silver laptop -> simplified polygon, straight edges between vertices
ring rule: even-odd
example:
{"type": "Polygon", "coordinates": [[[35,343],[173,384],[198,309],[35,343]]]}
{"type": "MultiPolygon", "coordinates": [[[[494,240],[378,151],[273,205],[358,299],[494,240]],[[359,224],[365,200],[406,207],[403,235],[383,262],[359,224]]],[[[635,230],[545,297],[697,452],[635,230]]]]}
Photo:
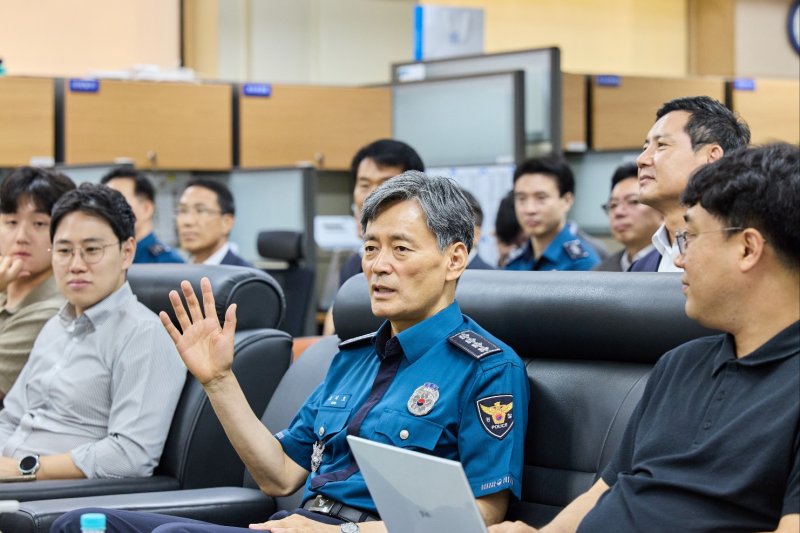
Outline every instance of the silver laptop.
{"type": "Polygon", "coordinates": [[[390,533],[487,533],[486,528],[465,474],[460,463],[348,435],[347,440],[380,515],[390,533]]]}

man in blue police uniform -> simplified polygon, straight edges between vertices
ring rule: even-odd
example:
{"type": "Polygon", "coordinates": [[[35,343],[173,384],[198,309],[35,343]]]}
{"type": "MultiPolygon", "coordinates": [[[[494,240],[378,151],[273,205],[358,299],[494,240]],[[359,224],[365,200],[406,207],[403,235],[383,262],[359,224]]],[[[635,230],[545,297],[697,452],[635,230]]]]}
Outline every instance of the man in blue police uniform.
{"type": "MultiPolygon", "coordinates": [[[[688,342],[663,356],[656,364],[615,454],[594,485],[564,509],[543,531],[600,533],[608,531],[687,532],[800,531],[800,305],[800,151],[796,146],[776,145],[761,148],[740,149],[696,171],[682,195],[686,230],[676,234],[678,266],[684,269],[682,280],[686,313],[706,326],[727,333],[688,342]]],[[[519,522],[501,524],[489,529],[494,533],[530,533],[536,530],[519,522]]]]}
{"type": "MultiPolygon", "coordinates": [[[[183,334],[162,314],[162,319],[192,374],[202,383],[232,443],[263,491],[271,495],[288,495],[305,484],[304,508],[277,514],[256,529],[304,528],[314,532],[362,532],[385,531],[358,467],[349,452],[346,440],[348,434],[461,461],[487,525],[501,521],[511,493],[520,496],[524,443],[529,395],[527,375],[517,354],[462,313],[455,299],[456,283],[466,267],[473,236],[473,212],[456,183],[411,170],[386,182],[366,199],[361,218],[364,242],[363,269],[368,281],[372,313],[387,320],[376,333],[344,342],[326,377],[286,429],[273,436],[250,410],[230,367],[236,318],[234,306],[228,309],[222,329],[213,312],[199,322],[189,317],[201,317],[201,306],[187,281],[181,285],[188,307],[188,315],[175,290],[170,294],[183,334]]],[[[108,531],[233,531],[238,530],[159,515],[107,510],[108,531]]],[[[53,531],[76,531],[81,510],[64,516],[54,526],[53,531]]],[[[211,309],[215,304],[208,279],[201,282],[204,309],[211,309]]]]}
{"type": "Polygon", "coordinates": [[[153,229],[153,219],[155,208],[155,189],[146,175],[128,166],[114,168],[101,179],[101,183],[121,193],[131,207],[136,218],[135,229],[135,236],[137,243],[134,263],[184,263],[182,257],[173,249],[158,239],[153,229]]]}
{"type": "Polygon", "coordinates": [[[503,268],[507,270],[588,270],[601,261],[598,252],[580,232],[575,224],[567,222],[567,215],[574,202],[574,176],[566,160],[556,156],[528,159],[516,168],[514,176],[514,202],[517,219],[529,239],[522,251],[503,268]]]}

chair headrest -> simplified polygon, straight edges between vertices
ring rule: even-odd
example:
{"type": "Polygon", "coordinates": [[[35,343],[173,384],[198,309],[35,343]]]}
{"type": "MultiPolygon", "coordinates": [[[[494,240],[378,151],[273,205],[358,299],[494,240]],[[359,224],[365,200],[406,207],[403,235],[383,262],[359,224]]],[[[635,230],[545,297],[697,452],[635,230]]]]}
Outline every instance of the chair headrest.
{"type": "MultiPolygon", "coordinates": [[[[679,274],[657,273],[571,272],[528,272],[468,270],[463,274],[457,288],[456,297],[462,312],[512,347],[523,357],[570,359],[596,359],[633,362],[653,363],[665,352],[689,340],[716,332],[703,327],[686,316],[679,274]]],[[[353,277],[341,287],[334,304],[334,320],[337,333],[341,339],[349,339],[375,330],[382,322],[371,314],[366,279],[362,274],[353,277]]]]}
{"type": "Polygon", "coordinates": [[[264,328],[278,328],[284,317],[285,311],[285,301],[283,292],[279,284],[270,276],[262,271],[247,267],[220,265],[182,264],[134,264],[128,271],[128,280],[139,301],[155,312],[166,311],[177,326],[177,322],[168,297],[169,291],[176,290],[181,294],[180,283],[183,279],[190,281],[196,293],[200,299],[200,279],[207,276],[211,282],[215,299],[217,314],[222,324],[226,309],[233,303],[237,303],[237,330],[264,328]]]}
{"type": "Polygon", "coordinates": [[[257,243],[258,252],[261,257],[269,259],[275,259],[290,262],[296,262],[303,258],[303,232],[283,230],[272,230],[270,231],[263,231],[258,234],[257,243]]]}

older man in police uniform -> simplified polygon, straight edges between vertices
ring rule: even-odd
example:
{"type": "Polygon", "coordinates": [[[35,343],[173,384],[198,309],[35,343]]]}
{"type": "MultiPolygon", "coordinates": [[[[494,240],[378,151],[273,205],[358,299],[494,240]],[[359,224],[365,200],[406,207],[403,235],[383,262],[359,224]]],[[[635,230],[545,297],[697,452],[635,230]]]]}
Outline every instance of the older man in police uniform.
{"type": "MultiPolygon", "coordinates": [[[[290,527],[315,532],[363,532],[386,531],[345,439],[348,434],[461,461],[487,525],[501,521],[505,514],[510,494],[520,495],[526,415],[529,396],[527,375],[516,353],[461,313],[455,298],[456,283],[466,267],[473,238],[473,212],[455,182],[410,171],[386,182],[366,199],[361,219],[364,236],[363,269],[368,281],[372,313],[387,320],[376,333],[343,342],[324,381],[302,407],[289,427],[273,435],[250,410],[230,367],[236,318],[235,307],[228,308],[223,328],[211,312],[202,320],[201,307],[188,281],[181,285],[188,307],[188,314],[175,290],[170,294],[183,334],[162,314],[162,318],[189,369],[202,383],[233,444],[261,489],[269,495],[287,495],[305,485],[303,508],[281,512],[253,528],[279,531],[290,527]]],[[[108,532],[149,531],[236,531],[240,529],[151,514],[107,510],[108,532]]],[[[78,518],[85,510],[71,513],[55,524],[53,531],[77,531],[78,518]]],[[[215,304],[208,280],[202,282],[203,308],[212,310],[215,304]]]]}

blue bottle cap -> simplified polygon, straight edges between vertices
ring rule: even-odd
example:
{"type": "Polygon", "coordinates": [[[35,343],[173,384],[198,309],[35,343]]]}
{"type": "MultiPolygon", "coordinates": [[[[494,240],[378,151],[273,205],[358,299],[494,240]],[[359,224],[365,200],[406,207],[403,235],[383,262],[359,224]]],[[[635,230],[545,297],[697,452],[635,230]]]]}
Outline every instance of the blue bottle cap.
{"type": "Polygon", "coordinates": [[[87,530],[105,530],[106,526],[106,515],[101,513],[85,513],[81,515],[80,523],[82,529],[87,530]]]}

